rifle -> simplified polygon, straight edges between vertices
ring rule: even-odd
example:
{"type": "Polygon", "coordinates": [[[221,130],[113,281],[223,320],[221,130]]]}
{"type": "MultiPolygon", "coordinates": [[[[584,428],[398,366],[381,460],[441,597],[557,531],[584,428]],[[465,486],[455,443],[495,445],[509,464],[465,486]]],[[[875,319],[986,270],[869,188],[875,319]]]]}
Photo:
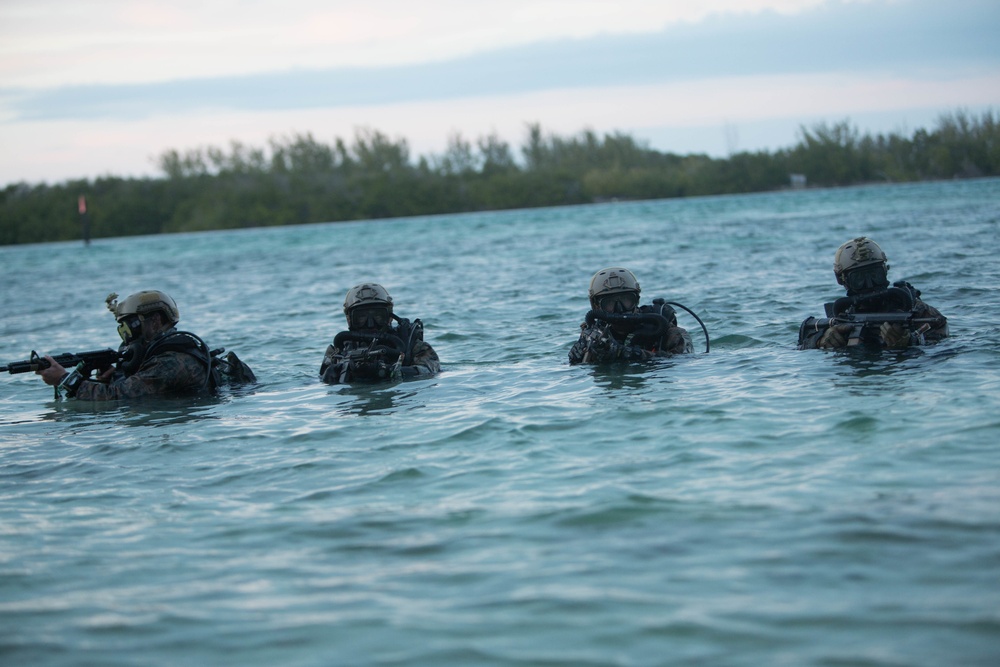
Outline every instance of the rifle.
{"type": "Polygon", "coordinates": [[[829,327],[846,324],[852,326],[848,339],[848,346],[856,346],[860,344],[866,328],[871,327],[877,330],[885,322],[901,324],[919,336],[932,328],[940,320],[933,318],[915,318],[913,311],[917,293],[907,282],[897,282],[892,287],[867,294],[841,297],[833,302],[824,304],[827,317],[822,319],[810,318],[804,322],[800,332],[800,342],[810,330],[815,333],[829,327]],[[867,311],[859,313],[858,308],[867,311]]]}
{"type": "Polygon", "coordinates": [[[393,334],[385,333],[378,334],[346,331],[337,334],[334,339],[333,345],[342,351],[344,342],[369,343],[366,347],[353,349],[343,353],[340,360],[327,369],[325,375],[335,374],[338,378],[338,383],[347,383],[351,378],[351,373],[358,365],[376,364],[380,361],[388,362],[388,358],[394,361],[386,364],[389,368],[390,377],[395,377],[399,371],[405,357],[405,346],[401,339],[393,334]]]}
{"type": "Polygon", "coordinates": [[[901,324],[920,336],[931,328],[940,320],[936,318],[915,318],[912,312],[868,313],[853,313],[847,312],[828,318],[809,318],[803,325],[803,331],[800,335],[800,341],[808,331],[817,332],[824,330],[828,327],[847,324],[852,327],[848,337],[848,346],[855,346],[860,344],[866,328],[872,327],[877,331],[885,322],[901,324]]]}
{"type": "MultiPolygon", "coordinates": [[[[83,363],[85,370],[94,369],[102,371],[114,365],[118,364],[122,356],[118,350],[108,349],[55,355],[52,357],[55,362],[64,367],[71,368],[83,363]]],[[[28,360],[14,362],[0,368],[0,372],[15,374],[33,372],[47,368],[51,366],[48,360],[38,354],[33,350],[28,360]]]]}

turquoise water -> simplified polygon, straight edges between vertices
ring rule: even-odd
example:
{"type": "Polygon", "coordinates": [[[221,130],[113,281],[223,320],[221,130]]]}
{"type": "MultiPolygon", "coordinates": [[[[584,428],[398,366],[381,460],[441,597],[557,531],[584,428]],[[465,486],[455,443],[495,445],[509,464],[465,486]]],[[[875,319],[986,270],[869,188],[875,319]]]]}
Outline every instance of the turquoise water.
{"type": "MultiPolygon", "coordinates": [[[[0,376],[0,664],[19,665],[992,665],[1000,663],[1000,179],[571,207],[326,225],[1,248],[0,360],[116,345],[117,334],[103,298],[154,287],[170,292],[180,304],[183,327],[241,354],[262,380],[252,392],[196,401],[96,406],[55,400],[36,376],[0,376]],[[873,356],[794,350],[799,322],[840,293],[830,268],[836,246],[863,232],[877,239],[890,257],[890,278],[911,280],[950,320],[953,337],[934,348],[873,356]],[[624,264],[638,274],[645,302],[657,295],[687,305],[703,318],[711,334],[712,353],[623,368],[569,367],[565,358],[588,306],[585,289],[594,270],[624,264]],[[401,316],[422,318],[445,371],[433,379],[376,387],[325,386],[316,377],[323,350],[343,323],[341,303],[348,287],[375,279],[391,290],[401,316]]],[[[681,313],[699,351],[705,344],[695,320],[681,313]]]]}

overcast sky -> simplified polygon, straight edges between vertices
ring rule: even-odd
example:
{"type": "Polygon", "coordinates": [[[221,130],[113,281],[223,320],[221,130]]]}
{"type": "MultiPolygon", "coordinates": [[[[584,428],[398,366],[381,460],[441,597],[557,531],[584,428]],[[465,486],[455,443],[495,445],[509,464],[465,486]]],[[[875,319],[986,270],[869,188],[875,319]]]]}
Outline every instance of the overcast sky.
{"type": "Polygon", "coordinates": [[[800,127],[849,119],[864,132],[907,132],[933,125],[941,113],[1000,109],[1000,0],[620,0],[613,2],[578,0],[452,0],[339,2],[334,0],[174,0],[168,3],[137,0],[0,0],[0,184],[54,182],[75,178],[157,175],[156,159],[164,150],[227,145],[234,140],[263,148],[269,138],[309,132],[318,140],[351,139],[360,127],[408,140],[413,156],[440,153],[454,132],[471,140],[495,132],[519,149],[528,123],[540,123],[544,131],[566,136],[582,131],[625,132],[659,150],[720,156],[739,150],[776,149],[794,144],[800,127]]]}

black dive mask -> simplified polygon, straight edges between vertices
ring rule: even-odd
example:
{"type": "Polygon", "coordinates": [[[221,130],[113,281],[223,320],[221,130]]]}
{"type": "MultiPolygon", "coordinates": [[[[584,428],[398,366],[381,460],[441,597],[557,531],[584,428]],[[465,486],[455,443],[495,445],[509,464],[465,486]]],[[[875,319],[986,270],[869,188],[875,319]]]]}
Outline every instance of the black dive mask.
{"type": "Polygon", "coordinates": [[[141,337],[142,319],[139,315],[131,315],[123,317],[119,322],[118,332],[122,340],[125,344],[129,344],[137,340],[141,337]]]}
{"type": "Polygon", "coordinates": [[[597,305],[599,310],[609,314],[618,313],[632,313],[638,304],[638,294],[634,292],[620,292],[599,297],[597,305]]]}
{"type": "Polygon", "coordinates": [[[369,306],[359,306],[351,310],[349,317],[349,328],[352,330],[381,330],[389,324],[391,318],[388,308],[382,305],[371,305],[369,306]]]}
{"type": "Polygon", "coordinates": [[[885,264],[872,264],[867,266],[860,267],[844,273],[843,279],[848,295],[863,293],[886,289],[889,285],[885,264]]]}

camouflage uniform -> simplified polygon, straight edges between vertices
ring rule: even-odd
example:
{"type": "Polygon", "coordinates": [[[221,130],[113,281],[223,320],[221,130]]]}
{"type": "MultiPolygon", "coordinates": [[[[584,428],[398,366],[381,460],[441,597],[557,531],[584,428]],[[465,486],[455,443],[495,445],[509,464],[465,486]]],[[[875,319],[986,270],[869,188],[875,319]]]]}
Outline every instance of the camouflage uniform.
{"type": "MultiPolygon", "coordinates": [[[[327,349],[319,372],[323,381],[329,384],[335,384],[356,379],[361,380],[386,380],[395,378],[380,371],[375,363],[357,363],[349,360],[350,353],[366,349],[367,345],[363,343],[348,341],[340,348],[330,344],[327,349]]],[[[438,356],[431,346],[422,340],[417,340],[412,345],[409,365],[399,366],[399,377],[406,378],[422,376],[428,377],[440,371],[440,364],[438,356]]],[[[388,366],[393,365],[393,360],[387,358],[384,363],[388,366]]]]}
{"type": "MultiPolygon", "coordinates": [[[[623,361],[630,362],[643,361],[658,357],[666,357],[693,352],[693,345],[689,333],[684,329],[675,325],[669,327],[664,335],[659,339],[651,341],[644,339],[632,339],[600,321],[596,321],[591,325],[582,322],[580,336],[569,352],[569,364],[588,363],[600,363],[612,361],[623,361]]],[[[638,312],[653,312],[649,306],[641,306],[638,312]]]]}
{"type": "MultiPolygon", "coordinates": [[[[151,396],[166,396],[189,395],[208,390],[208,368],[205,362],[192,354],[186,352],[171,350],[157,353],[153,348],[153,354],[144,359],[136,371],[128,374],[116,372],[109,383],[105,383],[93,380],[83,380],[75,394],[75,398],[80,400],[99,401],[137,398],[151,396]]],[[[177,331],[172,328],[159,335],[164,338],[177,331]]]]}

